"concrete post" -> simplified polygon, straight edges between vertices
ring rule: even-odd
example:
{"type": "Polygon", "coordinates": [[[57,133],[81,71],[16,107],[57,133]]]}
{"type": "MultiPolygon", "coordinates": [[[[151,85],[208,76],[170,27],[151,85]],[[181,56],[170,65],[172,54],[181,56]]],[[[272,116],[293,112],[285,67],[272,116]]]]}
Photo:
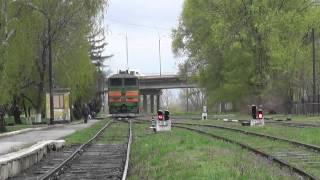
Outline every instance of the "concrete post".
{"type": "Polygon", "coordinates": [[[147,99],[147,95],[143,95],[143,113],[147,114],[148,112],[147,99]]]}
{"type": "Polygon", "coordinates": [[[139,112],[140,114],[143,113],[143,95],[140,94],[139,97],[139,112]]]}
{"type": "Polygon", "coordinates": [[[104,95],[104,112],[107,114],[109,114],[109,109],[108,100],[108,96],[107,91],[104,95]]]}
{"type": "Polygon", "coordinates": [[[150,100],[151,112],[153,115],[154,111],[154,95],[150,95],[150,100]]]}
{"type": "Polygon", "coordinates": [[[156,108],[157,111],[160,110],[160,95],[157,95],[156,98],[157,110],[156,108]]]}

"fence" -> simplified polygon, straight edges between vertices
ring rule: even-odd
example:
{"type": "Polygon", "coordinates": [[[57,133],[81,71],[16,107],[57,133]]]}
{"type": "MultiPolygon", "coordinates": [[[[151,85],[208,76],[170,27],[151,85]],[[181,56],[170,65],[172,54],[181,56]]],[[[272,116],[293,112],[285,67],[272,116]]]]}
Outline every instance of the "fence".
{"type": "Polygon", "coordinates": [[[292,108],[292,114],[303,115],[320,115],[320,103],[311,103],[307,102],[309,103],[293,103],[292,108]]]}

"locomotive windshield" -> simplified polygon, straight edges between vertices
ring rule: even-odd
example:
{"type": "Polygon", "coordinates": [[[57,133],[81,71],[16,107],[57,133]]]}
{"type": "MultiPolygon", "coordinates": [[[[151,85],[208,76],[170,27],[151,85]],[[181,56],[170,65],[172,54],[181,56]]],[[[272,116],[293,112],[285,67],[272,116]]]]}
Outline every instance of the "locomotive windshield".
{"type": "Polygon", "coordinates": [[[137,86],[137,79],[135,78],[126,78],[124,81],[124,85],[127,86],[137,86]]]}
{"type": "Polygon", "coordinates": [[[122,86],[122,79],[110,79],[110,85],[113,86],[122,86]]]}

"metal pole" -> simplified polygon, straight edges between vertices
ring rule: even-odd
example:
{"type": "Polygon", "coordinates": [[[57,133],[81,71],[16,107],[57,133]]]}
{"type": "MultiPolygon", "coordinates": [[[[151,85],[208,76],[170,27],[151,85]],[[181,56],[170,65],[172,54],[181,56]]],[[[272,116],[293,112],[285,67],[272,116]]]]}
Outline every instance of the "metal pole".
{"type": "Polygon", "coordinates": [[[189,112],[189,88],[187,88],[187,112],[189,112]]]}
{"type": "Polygon", "coordinates": [[[312,40],[313,56],[313,103],[312,107],[313,111],[313,115],[315,112],[315,105],[316,99],[315,101],[316,95],[316,77],[315,62],[315,31],[313,27],[312,29],[312,40]]]}
{"type": "Polygon", "coordinates": [[[128,41],[127,32],[126,34],[126,56],[127,66],[127,70],[129,70],[128,57],[128,41]]]}
{"type": "Polygon", "coordinates": [[[160,78],[162,76],[162,72],[161,71],[162,71],[161,62],[161,40],[159,35],[159,57],[160,69],[160,78]]]}
{"type": "Polygon", "coordinates": [[[51,30],[51,21],[52,20],[48,19],[48,38],[49,54],[49,85],[50,101],[50,122],[51,126],[53,124],[54,116],[53,94],[52,90],[53,88],[53,79],[52,62],[52,47],[51,30]]]}
{"type": "Polygon", "coordinates": [[[319,85],[317,88],[317,113],[319,116],[320,110],[320,105],[319,107],[320,102],[319,89],[319,85]]]}

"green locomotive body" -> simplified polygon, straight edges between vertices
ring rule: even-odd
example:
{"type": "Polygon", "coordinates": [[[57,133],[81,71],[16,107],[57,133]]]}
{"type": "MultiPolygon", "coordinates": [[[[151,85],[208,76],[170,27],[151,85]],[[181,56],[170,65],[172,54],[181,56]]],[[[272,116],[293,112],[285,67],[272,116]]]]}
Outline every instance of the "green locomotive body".
{"type": "Polygon", "coordinates": [[[132,116],[139,114],[140,93],[139,92],[139,80],[137,76],[131,75],[127,73],[119,73],[121,74],[116,74],[109,77],[108,82],[108,97],[109,113],[114,116],[125,117],[132,116]]]}

